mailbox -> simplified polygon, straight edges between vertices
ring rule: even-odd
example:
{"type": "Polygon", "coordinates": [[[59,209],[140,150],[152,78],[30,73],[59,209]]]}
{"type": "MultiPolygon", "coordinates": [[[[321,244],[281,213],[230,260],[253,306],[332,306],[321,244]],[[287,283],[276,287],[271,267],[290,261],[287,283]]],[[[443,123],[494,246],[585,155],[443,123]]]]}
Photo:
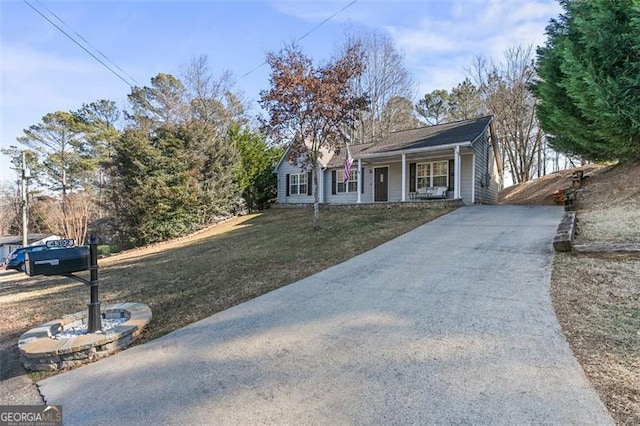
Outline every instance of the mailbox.
{"type": "Polygon", "coordinates": [[[26,254],[25,265],[26,272],[29,276],[42,275],[63,275],[75,272],[88,270],[90,265],[89,250],[88,246],[81,246],[79,247],[65,248],[44,250],[36,252],[31,252],[26,254]]]}

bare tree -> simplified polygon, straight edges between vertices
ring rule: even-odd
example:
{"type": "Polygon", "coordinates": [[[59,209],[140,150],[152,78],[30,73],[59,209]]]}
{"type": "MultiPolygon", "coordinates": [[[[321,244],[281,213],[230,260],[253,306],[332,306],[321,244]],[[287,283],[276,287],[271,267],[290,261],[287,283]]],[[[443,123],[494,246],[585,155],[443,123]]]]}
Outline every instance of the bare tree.
{"type": "Polygon", "coordinates": [[[7,235],[19,229],[20,229],[20,217],[21,201],[17,187],[8,184],[0,185],[0,235],[7,235]]]}
{"type": "Polygon", "coordinates": [[[192,58],[183,68],[182,75],[185,85],[192,119],[199,122],[208,124],[221,136],[227,134],[232,123],[241,125],[246,123],[244,102],[240,94],[233,91],[234,81],[230,71],[226,71],[216,74],[210,69],[207,56],[201,55],[192,58]]]}
{"type": "Polygon", "coordinates": [[[314,228],[319,226],[319,201],[318,162],[321,158],[323,151],[338,152],[348,139],[349,130],[359,114],[367,105],[364,97],[354,95],[351,89],[352,80],[360,75],[364,68],[361,49],[359,45],[350,46],[341,56],[324,66],[314,67],[312,60],[308,57],[295,45],[291,45],[276,54],[270,52],[267,56],[267,63],[271,66],[270,89],[262,91],[260,103],[269,114],[269,118],[264,122],[265,130],[277,140],[285,140],[290,142],[289,161],[312,173],[314,202],[314,228]]]}
{"type": "Polygon", "coordinates": [[[39,201],[36,205],[38,215],[50,231],[68,238],[74,239],[78,245],[84,245],[88,227],[91,218],[95,216],[94,209],[95,204],[94,201],[95,197],[86,192],[75,192],[68,195],[64,205],[55,199],[47,197],[39,201]]]}
{"type": "Polygon", "coordinates": [[[352,85],[355,95],[361,97],[366,96],[369,102],[368,110],[363,112],[355,124],[353,137],[354,143],[365,143],[383,137],[396,126],[393,121],[405,107],[402,103],[392,102],[392,99],[401,98],[413,99],[415,90],[415,82],[405,66],[403,57],[396,48],[392,39],[387,32],[379,30],[369,30],[362,29],[346,35],[346,46],[361,45],[364,53],[364,70],[361,75],[354,79],[352,85]]]}
{"type": "Polygon", "coordinates": [[[494,122],[502,153],[512,177],[514,183],[525,182],[542,173],[544,158],[543,151],[544,139],[535,114],[535,98],[530,90],[535,74],[532,47],[517,46],[506,49],[503,63],[496,64],[483,57],[476,57],[469,72],[478,87],[484,103],[489,113],[494,115],[494,122]]]}

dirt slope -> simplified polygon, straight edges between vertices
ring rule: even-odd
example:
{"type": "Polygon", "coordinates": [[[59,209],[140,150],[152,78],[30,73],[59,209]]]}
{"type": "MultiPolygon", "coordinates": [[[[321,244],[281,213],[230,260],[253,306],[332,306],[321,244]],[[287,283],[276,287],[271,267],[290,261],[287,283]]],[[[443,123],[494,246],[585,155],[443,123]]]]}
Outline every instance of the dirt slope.
{"type": "Polygon", "coordinates": [[[589,165],[576,168],[559,171],[522,184],[517,184],[506,188],[499,193],[499,204],[536,205],[548,205],[555,204],[553,194],[560,189],[566,189],[571,185],[572,179],[572,175],[575,171],[582,170],[584,173],[586,183],[610,167],[601,165],[589,165]]]}

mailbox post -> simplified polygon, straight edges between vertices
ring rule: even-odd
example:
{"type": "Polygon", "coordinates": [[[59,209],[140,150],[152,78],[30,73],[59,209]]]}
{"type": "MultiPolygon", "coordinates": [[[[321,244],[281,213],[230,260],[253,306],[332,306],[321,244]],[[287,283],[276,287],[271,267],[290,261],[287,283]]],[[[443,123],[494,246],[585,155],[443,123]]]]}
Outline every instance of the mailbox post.
{"type": "Polygon", "coordinates": [[[90,289],[90,302],[88,305],[88,332],[93,333],[102,329],[101,324],[101,317],[99,295],[98,288],[99,284],[97,256],[97,238],[92,234],[88,238],[89,251],[90,289]]]}
{"type": "Polygon", "coordinates": [[[90,301],[88,305],[88,332],[93,333],[102,330],[100,305],[98,289],[99,284],[97,254],[97,238],[91,234],[88,239],[88,246],[74,247],[74,239],[48,241],[47,246],[53,249],[27,253],[25,260],[25,273],[30,276],[43,275],[47,276],[60,275],[68,277],[84,283],[90,287],[90,301]],[[73,274],[81,271],[90,270],[90,281],[73,274]]]}

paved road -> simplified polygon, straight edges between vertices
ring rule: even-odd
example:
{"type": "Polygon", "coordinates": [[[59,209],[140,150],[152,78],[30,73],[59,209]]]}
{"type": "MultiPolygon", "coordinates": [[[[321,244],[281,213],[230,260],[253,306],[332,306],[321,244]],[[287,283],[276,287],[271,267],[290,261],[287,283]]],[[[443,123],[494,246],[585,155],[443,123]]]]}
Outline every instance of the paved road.
{"type": "MultiPolygon", "coordinates": [[[[17,346],[17,336],[9,334],[0,334],[0,405],[42,405],[43,401],[32,381],[27,375],[18,358],[19,354],[17,346]]],[[[11,298],[10,294],[13,293],[14,288],[20,285],[20,282],[28,278],[25,274],[6,270],[0,267],[0,307],[6,300],[11,298]]],[[[0,316],[0,329],[7,330],[9,327],[8,321],[0,316]]]]}
{"type": "Polygon", "coordinates": [[[215,315],[156,340],[101,361],[39,382],[47,404],[63,404],[65,425],[110,424],[470,424],[548,424],[601,425],[614,424],[572,354],[561,333],[550,302],[549,283],[553,236],[563,211],[555,207],[483,206],[462,208],[374,250],[301,281],[215,315]]]}

